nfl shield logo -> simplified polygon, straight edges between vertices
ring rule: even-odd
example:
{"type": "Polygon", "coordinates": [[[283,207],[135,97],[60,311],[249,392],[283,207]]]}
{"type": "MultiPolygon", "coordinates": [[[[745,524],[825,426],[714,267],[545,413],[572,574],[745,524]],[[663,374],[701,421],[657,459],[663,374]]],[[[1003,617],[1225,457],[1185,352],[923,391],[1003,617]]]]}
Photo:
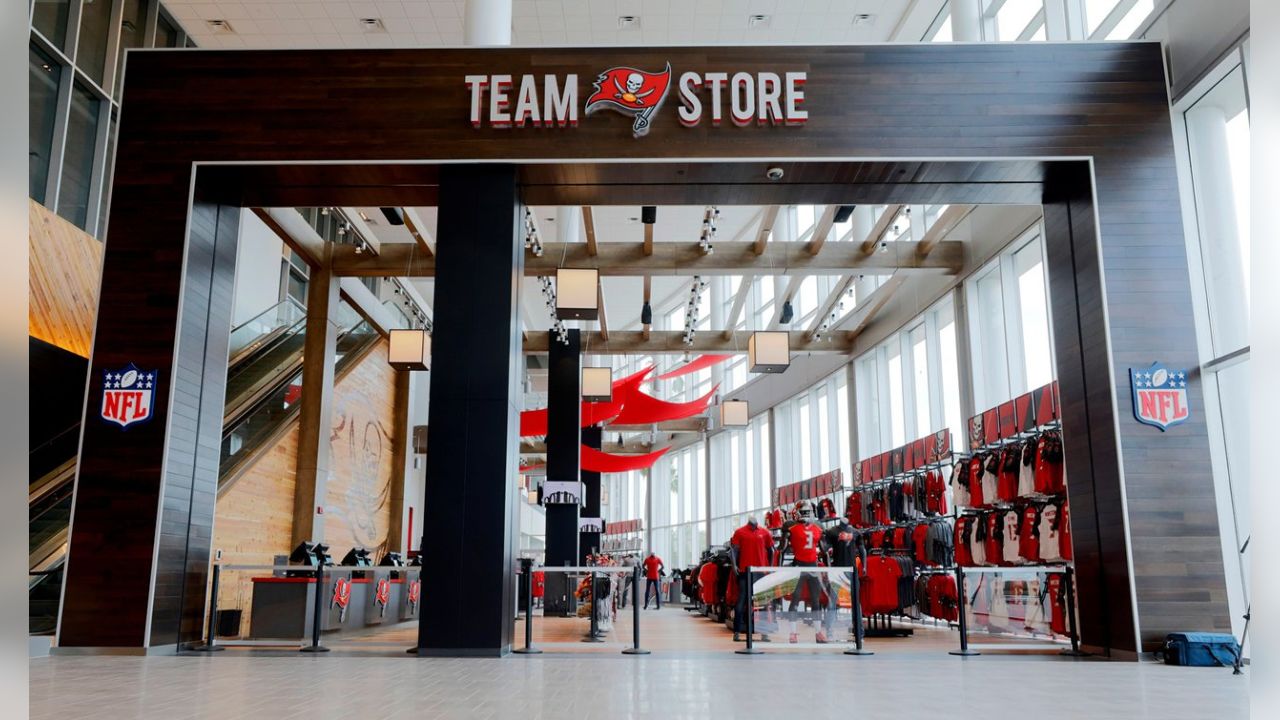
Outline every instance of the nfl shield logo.
{"type": "Polygon", "coordinates": [[[1188,419],[1189,413],[1187,387],[1187,374],[1185,370],[1172,370],[1157,362],[1145,369],[1131,368],[1130,374],[1133,397],[1133,409],[1135,417],[1139,422],[1157,427],[1163,431],[1188,419]]]}
{"type": "Polygon", "coordinates": [[[104,372],[103,396],[100,416],[105,420],[116,423],[123,427],[148,420],[152,417],[156,383],[158,378],[158,371],[142,372],[131,362],[129,365],[119,370],[109,370],[104,372]]]}

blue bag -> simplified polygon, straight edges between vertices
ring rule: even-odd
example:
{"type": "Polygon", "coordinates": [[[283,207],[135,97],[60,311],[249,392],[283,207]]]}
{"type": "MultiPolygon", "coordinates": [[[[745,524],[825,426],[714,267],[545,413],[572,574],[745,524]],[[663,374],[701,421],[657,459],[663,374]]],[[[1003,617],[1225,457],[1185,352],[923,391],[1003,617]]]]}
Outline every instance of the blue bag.
{"type": "Polygon", "coordinates": [[[1156,658],[1170,665],[1189,666],[1227,667],[1234,665],[1241,652],[1240,647],[1231,634],[1186,632],[1168,634],[1162,648],[1155,653],[1156,658]]]}

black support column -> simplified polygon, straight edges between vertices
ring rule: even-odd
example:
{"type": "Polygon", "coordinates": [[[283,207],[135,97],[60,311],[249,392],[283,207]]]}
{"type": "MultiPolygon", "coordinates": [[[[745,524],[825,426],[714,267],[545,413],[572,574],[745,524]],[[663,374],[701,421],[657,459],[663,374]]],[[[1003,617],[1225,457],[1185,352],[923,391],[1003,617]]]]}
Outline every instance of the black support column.
{"type": "Polygon", "coordinates": [[[514,501],[520,400],[517,381],[522,359],[519,328],[519,280],[523,271],[523,253],[518,232],[520,214],[515,167],[505,165],[450,165],[441,167],[428,442],[422,545],[435,579],[423,594],[417,654],[433,656],[498,656],[511,651],[515,584],[511,516],[514,501]]]}
{"type": "MultiPolygon", "coordinates": [[[[584,490],[583,496],[582,517],[601,518],[601,473],[582,470],[580,474],[584,490]]],[[[579,534],[579,557],[585,562],[586,556],[599,549],[602,532],[584,531],[579,534]]],[[[581,434],[582,444],[597,450],[602,449],[602,428],[594,426],[582,429],[581,434]]]]}
{"type": "MultiPolygon", "coordinates": [[[[546,504],[546,545],[545,564],[549,566],[573,565],[580,561],[578,543],[580,502],[557,502],[556,483],[570,483],[581,498],[580,467],[580,403],[581,343],[580,332],[575,329],[567,331],[567,343],[560,342],[553,333],[549,343],[547,463],[547,491],[543,493],[546,504]]],[[[546,579],[544,606],[547,615],[567,614],[573,611],[572,588],[564,574],[548,573],[546,579]]]]}

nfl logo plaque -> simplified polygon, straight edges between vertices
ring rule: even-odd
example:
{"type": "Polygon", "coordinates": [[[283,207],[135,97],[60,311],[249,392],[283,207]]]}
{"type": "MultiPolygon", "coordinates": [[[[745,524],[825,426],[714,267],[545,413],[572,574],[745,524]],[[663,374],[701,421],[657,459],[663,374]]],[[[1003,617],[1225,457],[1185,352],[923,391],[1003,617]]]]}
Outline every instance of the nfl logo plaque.
{"type": "Polygon", "coordinates": [[[153,415],[155,388],[158,381],[158,371],[141,372],[134,364],[130,364],[118,370],[106,370],[103,375],[103,395],[100,413],[104,420],[115,423],[123,427],[149,420],[153,415]]]}
{"type": "Polygon", "coordinates": [[[1169,427],[1185,422],[1189,417],[1189,410],[1187,386],[1187,374],[1185,370],[1173,370],[1157,362],[1146,368],[1130,368],[1130,374],[1133,398],[1133,412],[1138,421],[1158,428],[1162,431],[1167,431],[1169,427]]]}

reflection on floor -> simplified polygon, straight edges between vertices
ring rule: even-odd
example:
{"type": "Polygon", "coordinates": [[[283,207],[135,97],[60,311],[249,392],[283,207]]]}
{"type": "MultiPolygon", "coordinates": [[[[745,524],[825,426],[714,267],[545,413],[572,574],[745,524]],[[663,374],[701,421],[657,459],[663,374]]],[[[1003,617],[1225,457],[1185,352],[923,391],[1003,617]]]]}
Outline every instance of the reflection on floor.
{"type": "MultiPolygon", "coordinates": [[[[764,655],[742,656],[724,627],[674,606],[641,612],[642,645],[654,654],[636,657],[620,654],[631,638],[630,611],[620,614],[605,643],[582,643],[588,619],[534,617],[534,644],[546,654],[495,659],[417,659],[403,652],[415,644],[417,627],[407,624],[332,643],[335,652],[313,656],[282,648],[273,653],[244,649],[182,657],[56,657],[31,661],[30,699],[33,718],[271,718],[557,718],[806,716],[816,718],[861,716],[987,718],[994,714],[1050,720],[1062,718],[1205,718],[1231,720],[1248,717],[1248,676],[1234,678],[1229,670],[1062,658],[1051,652],[1032,656],[990,653],[971,659],[946,654],[958,644],[956,631],[916,625],[913,638],[868,638],[873,657],[845,657],[837,645],[812,645],[813,629],[800,623],[797,646],[787,642],[788,631],[763,646],[764,655]]],[[[517,647],[523,645],[524,620],[516,621],[517,647]]]]}

